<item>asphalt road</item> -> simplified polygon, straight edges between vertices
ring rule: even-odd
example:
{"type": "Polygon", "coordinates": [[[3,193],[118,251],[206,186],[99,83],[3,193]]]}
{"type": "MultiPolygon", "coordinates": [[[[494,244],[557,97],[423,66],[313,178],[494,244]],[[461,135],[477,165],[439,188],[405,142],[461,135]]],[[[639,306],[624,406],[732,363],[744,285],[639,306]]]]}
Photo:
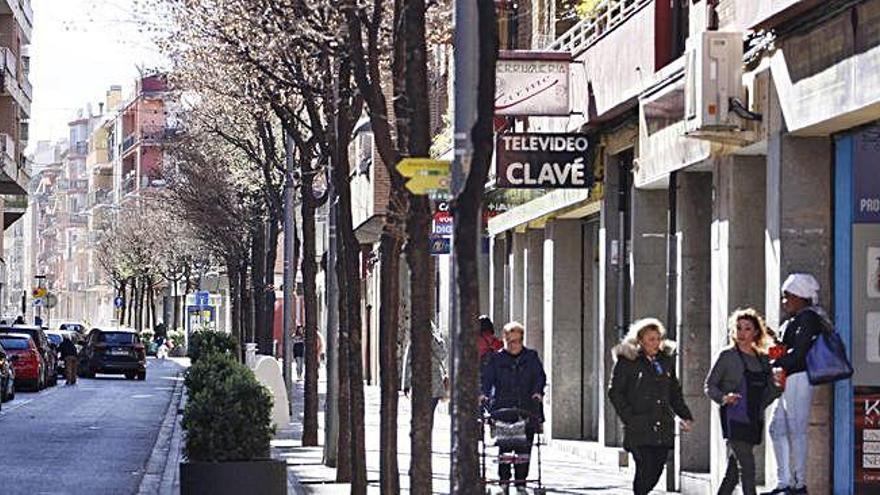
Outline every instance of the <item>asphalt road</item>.
{"type": "Polygon", "coordinates": [[[181,366],[171,361],[158,361],[149,359],[146,381],[129,381],[120,376],[99,375],[94,379],[79,379],[77,385],[68,387],[60,379],[58,386],[36,393],[17,392],[15,400],[4,404],[0,413],[0,494],[64,494],[115,495],[136,493],[173,391],[181,366]]]}

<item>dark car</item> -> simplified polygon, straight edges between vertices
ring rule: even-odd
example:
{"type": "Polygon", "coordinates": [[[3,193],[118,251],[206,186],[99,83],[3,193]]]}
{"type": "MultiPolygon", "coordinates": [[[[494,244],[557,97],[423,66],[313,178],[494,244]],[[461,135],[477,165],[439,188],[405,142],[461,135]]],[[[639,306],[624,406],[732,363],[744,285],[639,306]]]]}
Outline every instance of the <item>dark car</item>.
{"type": "Polygon", "coordinates": [[[18,359],[13,357],[14,355],[7,353],[1,342],[0,345],[0,404],[13,399],[15,394],[15,375],[13,361],[18,359]]]}
{"type": "Polygon", "coordinates": [[[71,330],[48,330],[46,333],[48,339],[55,350],[56,358],[56,373],[63,376],[65,366],[65,362],[61,357],[61,353],[60,351],[63,340],[70,340],[79,348],[78,344],[79,340],[79,334],[71,330]]]}
{"type": "Polygon", "coordinates": [[[1,333],[0,338],[0,343],[3,347],[8,357],[12,361],[15,374],[15,386],[22,389],[26,388],[38,391],[46,386],[45,362],[36,345],[30,335],[21,333],[1,333]]]}
{"type": "Polygon", "coordinates": [[[131,330],[121,329],[102,329],[96,328],[91,330],[79,356],[79,368],[81,376],[92,378],[96,373],[111,374],[123,374],[128,379],[146,380],[146,359],[145,346],[141,343],[139,334],[131,330]]]}
{"type": "Polygon", "coordinates": [[[48,339],[44,330],[40,327],[27,325],[14,325],[12,326],[0,326],[0,334],[7,333],[17,333],[29,335],[33,340],[38,350],[42,357],[45,375],[43,378],[44,385],[53,386],[57,384],[57,376],[55,372],[57,359],[56,355],[57,351],[48,339]]]}

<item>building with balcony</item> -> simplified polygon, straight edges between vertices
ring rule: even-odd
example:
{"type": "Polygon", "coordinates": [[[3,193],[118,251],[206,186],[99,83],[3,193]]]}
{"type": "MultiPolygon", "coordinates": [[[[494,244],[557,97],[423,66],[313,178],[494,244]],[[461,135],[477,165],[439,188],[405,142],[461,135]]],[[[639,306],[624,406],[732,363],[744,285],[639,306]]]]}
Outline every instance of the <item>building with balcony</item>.
{"type": "Polygon", "coordinates": [[[118,181],[116,187],[121,202],[137,196],[141,190],[163,185],[162,169],[164,160],[163,141],[174,132],[175,126],[173,119],[173,99],[164,74],[145,75],[136,82],[134,94],[121,107],[110,135],[109,141],[112,148],[111,154],[118,181]]]}
{"type": "MultiPolygon", "coordinates": [[[[616,463],[622,440],[619,420],[605,393],[613,364],[610,351],[635,319],[651,316],[663,319],[682,351],[678,358],[685,398],[698,420],[693,433],[680,435],[669,488],[699,494],[717,491],[727,461],[717,409],[703,395],[703,382],[716,354],[728,343],[727,316],[738,307],[754,307],[767,316],[768,325],[777,329],[785,316],[780,304],[780,283],[792,272],[811,272],[821,284],[820,302],[833,316],[857,369],[854,380],[813,387],[806,484],[812,493],[872,493],[878,489],[864,450],[862,429],[876,423],[876,415],[859,408],[880,383],[880,353],[876,328],[880,328],[880,199],[880,161],[877,157],[880,115],[880,38],[877,34],[879,1],[698,1],[606,0],[565,31],[548,32],[546,22],[523,23],[530,33],[512,32],[521,49],[562,52],[570,56],[570,116],[508,118],[508,132],[565,132],[590,137],[596,186],[590,189],[548,189],[488,221],[489,252],[488,309],[496,322],[524,321],[527,345],[538,350],[548,371],[545,431],[552,442],[572,452],[616,463]]],[[[768,436],[758,455],[758,479],[769,487],[777,484],[776,460],[768,436]]],[[[532,20],[557,15],[549,10],[532,13],[532,20]]]]}

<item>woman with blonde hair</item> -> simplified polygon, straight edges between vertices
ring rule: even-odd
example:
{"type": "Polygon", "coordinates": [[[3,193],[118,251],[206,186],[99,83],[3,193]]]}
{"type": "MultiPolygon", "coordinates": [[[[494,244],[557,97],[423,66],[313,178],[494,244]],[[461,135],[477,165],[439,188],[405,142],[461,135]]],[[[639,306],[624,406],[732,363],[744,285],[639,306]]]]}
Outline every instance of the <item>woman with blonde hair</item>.
{"type": "Polygon", "coordinates": [[[735,310],[728,320],[730,345],[720,353],[706,379],[705,394],[720,406],[722,430],[728,449],[728,466],[718,494],[723,495],[731,494],[739,483],[744,495],[756,494],[754,446],[761,444],[764,428],[764,409],[781,394],[776,381],[771,379],[771,366],[767,355],[768,333],[763,318],[755,309],[748,308],[735,310]]]}
{"type": "Polygon", "coordinates": [[[636,495],[647,495],[657,483],[665,465],[669,452],[674,447],[675,429],[674,415],[682,419],[682,430],[687,432],[691,429],[693,417],[683,398],[681,385],[676,375],[674,358],[675,344],[665,338],[666,331],[662,323],[653,317],[636,321],[632,324],[627,335],[612,351],[615,361],[609,392],[610,399],[618,415],[624,424],[624,446],[634,457],[637,466],[632,489],[636,495]]]}

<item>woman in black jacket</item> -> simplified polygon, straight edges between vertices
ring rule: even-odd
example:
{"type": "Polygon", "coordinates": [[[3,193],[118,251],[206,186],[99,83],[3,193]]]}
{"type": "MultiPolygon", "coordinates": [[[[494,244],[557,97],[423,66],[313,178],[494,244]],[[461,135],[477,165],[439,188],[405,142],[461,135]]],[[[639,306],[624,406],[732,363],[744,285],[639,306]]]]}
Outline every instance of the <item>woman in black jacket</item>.
{"type": "Polygon", "coordinates": [[[669,452],[674,446],[675,428],[674,415],[682,419],[682,431],[690,432],[693,417],[683,398],[681,386],[675,374],[674,343],[665,339],[665,328],[658,319],[648,318],[634,322],[622,342],[611,350],[616,360],[609,391],[610,399],[618,415],[624,423],[624,446],[634,457],[637,466],[632,489],[636,495],[647,495],[657,483],[665,465],[669,452]]]}

